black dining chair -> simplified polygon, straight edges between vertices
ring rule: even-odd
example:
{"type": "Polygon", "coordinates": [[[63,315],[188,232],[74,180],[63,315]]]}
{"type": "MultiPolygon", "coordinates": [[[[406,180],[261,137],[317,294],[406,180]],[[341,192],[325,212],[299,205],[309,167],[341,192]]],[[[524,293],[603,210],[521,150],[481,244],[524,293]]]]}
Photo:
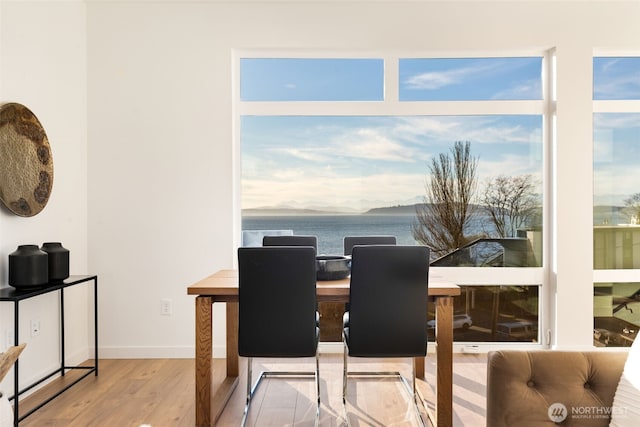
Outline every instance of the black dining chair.
{"type": "Polygon", "coordinates": [[[247,358],[247,396],[242,425],[246,423],[252,398],[262,379],[268,377],[302,377],[311,376],[315,378],[317,404],[315,425],[319,420],[320,404],[318,348],[319,330],[316,320],[316,282],[315,249],[311,247],[299,247],[279,246],[238,248],[239,295],[238,354],[247,358]],[[261,374],[252,388],[252,363],[254,357],[267,358],[292,358],[315,357],[315,371],[299,372],[266,371],[261,374]]]}
{"type": "MultiPolygon", "coordinates": [[[[313,247],[317,254],[317,237],[313,235],[264,235],[262,246],[306,246],[313,247]]],[[[319,327],[320,319],[320,313],[316,308],[316,319],[319,327]]]]}
{"type": "MultiPolygon", "coordinates": [[[[345,236],[343,240],[344,251],[344,255],[351,256],[353,247],[357,245],[396,245],[396,236],[392,235],[364,235],[362,236],[345,236]]],[[[345,311],[349,311],[349,303],[345,303],[345,311]]]]}
{"type": "Polygon", "coordinates": [[[344,316],[343,340],[344,344],[343,388],[343,404],[346,412],[347,381],[349,376],[393,376],[401,380],[412,398],[415,411],[420,422],[425,425],[418,405],[419,401],[424,408],[424,402],[416,387],[415,357],[426,357],[427,347],[427,304],[428,288],[429,248],[422,246],[407,246],[373,245],[371,246],[353,246],[350,291],[350,309],[344,316]],[[413,374],[411,387],[400,372],[352,372],[348,370],[348,357],[388,358],[411,357],[413,362],[413,374]]]}
{"type": "Polygon", "coordinates": [[[263,236],[263,246],[312,246],[317,252],[317,237],[312,235],[292,235],[288,236],[263,236]]]}
{"type": "Polygon", "coordinates": [[[352,248],[357,245],[396,245],[396,237],[392,235],[370,235],[368,236],[348,236],[344,237],[343,241],[344,249],[344,255],[352,255],[352,248]]]}

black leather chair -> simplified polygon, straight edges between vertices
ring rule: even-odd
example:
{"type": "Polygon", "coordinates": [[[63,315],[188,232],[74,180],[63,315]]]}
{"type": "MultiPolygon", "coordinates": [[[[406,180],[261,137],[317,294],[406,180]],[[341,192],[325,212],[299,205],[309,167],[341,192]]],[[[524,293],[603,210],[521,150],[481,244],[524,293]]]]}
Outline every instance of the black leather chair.
{"type": "MultiPolygon", "coordinates": [[[[392,235],[366,235],[362,236],[348,236],[344,237],[343,241],[344,251],[344,255],[352,256],[352,248],[357,245],[396,245],[396,237],[392,235]]],[[[345,303],[345,311],[349,311],[349,303],[345,303]]]]}
{"type": "Polygon", "coordinates": [[[429,248],[422,246],[405,246],[373,245],[373,246],[353,246],[350,292],[350,310],[345,313],[343,334],[344,350],[343,389],[343,403],[346,411],[347,380],[349,376],[359,375],[369,376],[376,375],[393,376],[402,380],[413,400],[413,405],[420,423],[425,424],[418,406],[418,400],[424,408],[424,402],[417,391],[415,376],[415,358],[427,356],[427,312],[429,248]],[[411,387],[400,372],[349,372],[348,357],[387,358],[411,357],[413,364],[413,376],[411,387]]]}
{"type": "Polygon", "coordinates": [[[247,387],[247,397],[242,423],[243,427],[246,422],[252,398],[262,379],[266,377],[291,376],[311,376],[315,378],[317,396],[316,425],[318,424],[320,407],[318,344],[319,336],[319,329],[316,322],[316,280],[315,251],[313,247],[255,247],[238,249],[239,286],[239,311],[238,354],[248,358],[247,387]],[[254,357],[273,358],[316,357],[315,372],[262,372],[252,388],[252,361],[254,357]]]}
{"type": "Polygon", "coordinates": [[[352,248],[356,245],[396,245],[396,237],[392,235],[376,235],[374,236],[348,236],[344,237],[343,241],[344,249],[344,255],[352,255],[352,248]]]}
{"type": "MultiPolygon", "coordinates": [[[[317,254],[317,237],[312,235],[266,235],[263,238],[262,246],[306,246],[313,247],[317,254]]],[[[316,319],[319,327],[320,319],[320,314],[316,308],[316,319]]]]}
{"type": "Polygon", "coordinates": [[[312,246],[317,252],[317,237],[310,235],[293,235],[289,236],[263,236],[263,246],[312,246]]]}

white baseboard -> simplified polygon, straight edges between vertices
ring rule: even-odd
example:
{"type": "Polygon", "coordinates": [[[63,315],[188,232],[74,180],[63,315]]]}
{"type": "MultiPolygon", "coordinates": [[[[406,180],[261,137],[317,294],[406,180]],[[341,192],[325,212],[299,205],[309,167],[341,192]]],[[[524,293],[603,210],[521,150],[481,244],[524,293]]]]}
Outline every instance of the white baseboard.
{"type": "MultiPolygon", "coordinates": [[[[195,358],[195,349],[191,346],[184,346],[180,347],[99,347],[99,359],[158,359],[165,358],[170,359],[191,358],[195,358]]],[[[343,342],[321,342],[319,345],[319,353],[324,354],[343,354],[343,342]]],[[[465,346],[454,346],[454,353],[483,353],[491,349],[484,346],[478,346],[479,348],[471,348],[467,345],[465,346]]],[[[74,355],[72,358],[68,356],[68,362],[73,358],[73,363],[77,364],[87,359],[93,358],[93,349],[91,348],[80,354],[74,355]]],[[[226,346],[213,346],[213,358],[226,358],[226,346]]],[[[427,350],[429,354],[435,354],[437,345],[433,343],[429,343],[427,350]]]]}
{"type": "MultiPolygon", "coordinates": [[[[194,347],[188,346],[182,347],[100,347],[98,355],[100,359],[140,359],[179,358],[195,358],[195,352],[194,347]]],[[[342,354],[344,345],[340,342],[321,342],[319,345],[319,352],[326,354],[342,354]]],[[[226,358],[226,347],[222,346],[213,346],[213,358],[226,358]]],[[[93,357],[93,348],[87,351],[88,356],[82,360],[93,357]]]]}
{"type": "MultiPolygon", "coordinates": [[[[99,359],[170,359],[195,358],[195,351],[193,346],[185,346],[183,347],[100,347],[98,353],[99,359]]],[[[214,348],[214,357],[225,357],[225,352],[220,356],[215,355],[216,351],[214,348]]],[[[90,352],[91,356],[94,353],[90,352]]]]}
{"type": "Polygon", "coordinates": [[[344,348],[344,346],[342,342],[321,342],[319,345],[319,353],[324,354],[343,354],[344,348]]]}

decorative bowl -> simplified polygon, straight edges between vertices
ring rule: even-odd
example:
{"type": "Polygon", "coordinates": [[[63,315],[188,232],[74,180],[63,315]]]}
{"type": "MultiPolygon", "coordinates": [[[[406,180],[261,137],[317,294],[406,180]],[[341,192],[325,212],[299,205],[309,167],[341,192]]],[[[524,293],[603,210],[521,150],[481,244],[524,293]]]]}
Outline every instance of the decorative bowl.
{"type": "Polygon", "coordinates": [[[316,258],[316,262],[317,280],[322,281],[340,280],[349,276],[351,265],[351,257],[338,255],[318,255],[316,258]]]}

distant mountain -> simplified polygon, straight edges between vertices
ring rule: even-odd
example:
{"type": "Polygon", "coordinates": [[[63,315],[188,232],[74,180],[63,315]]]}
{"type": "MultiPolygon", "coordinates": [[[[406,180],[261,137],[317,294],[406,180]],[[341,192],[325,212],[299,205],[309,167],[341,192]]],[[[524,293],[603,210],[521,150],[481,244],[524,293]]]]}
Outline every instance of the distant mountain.
{"type": "Polygon", "coordinates": [[[279,207],[272,207],[243,209],[242,216],[283,216],[306,215],[357,215],[361,214],[370,215],[415,215],[417,206],[423,204],[418,203],[409,205],[399,205],[373,208],[363,212],[345,210],[337,207],[305,208],[279,207]]]}
{"type": "Polygon", "coordinates": [[[418,206],[423,206],[423,203],[415,203],[417,204],[405,205],[400,205],[385,207],[374,208],[367,211],[363,214],[374,215],[409,215],[413,216],[416,214],[416,210],[418,206]]]}
{"type": "Polygon", "coordinates": [[[282,208],[256,208],[252,209],[242,209],[242,216],[286,216],[307,215],[311,216],[326,215],[350,214],[349,213],[333,211],[310,209],[282,208]]]}
{"type": "Polygon", "coordinates": [[[334,214],[359,214],[366,213],[371,209],[413,205],[422,202],[424,198],[423,196],[414,196],[414,197],[392,200],[366,199],[355,199],[343,202],[335,201],[335,204],[328,204],[303,202],[296,200],[289,200],[270,205],[266,205],[244,209],[242,214],[251,215],[311,215],[334,214]]]}

